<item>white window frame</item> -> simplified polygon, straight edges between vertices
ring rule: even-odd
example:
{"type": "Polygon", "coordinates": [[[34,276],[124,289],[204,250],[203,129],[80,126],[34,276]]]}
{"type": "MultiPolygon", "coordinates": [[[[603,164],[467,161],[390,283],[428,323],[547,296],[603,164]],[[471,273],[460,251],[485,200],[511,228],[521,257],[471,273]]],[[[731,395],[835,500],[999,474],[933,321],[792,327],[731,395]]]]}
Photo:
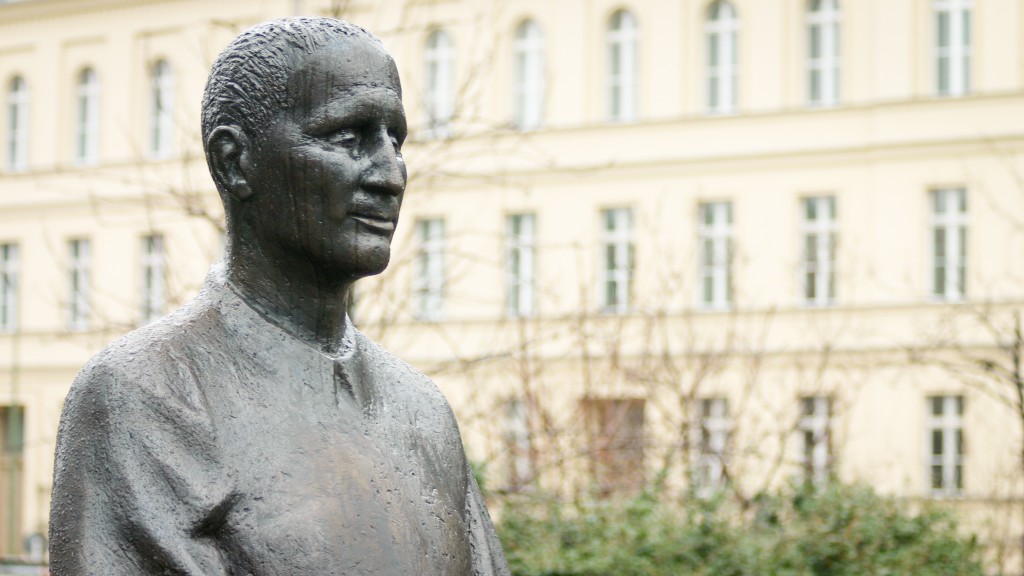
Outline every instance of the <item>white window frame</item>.
{"type": "Polygon", "coordinates": [[[696,443],[694,455],[693,488],[699,493],[704,495],[725,487],[727,480],[726,468],[734,424],[730,416],[728,399],[723,397],[697,398],[695,408],[696,414],[694,436],[696,443]]]}
{"type": "Polygon", "coordinates": [[[154,321],[162,316],[166,307],[166,257],[164,236],[160,234],[150,234],[142,237],[141,242],[140,277],[141,284],[140,305],[140,320],[144,324],[154,321]]]}
{"type": "Polygon", "coordinates": [[[733,230],[733,210],[731,201],[700,203],[698,211],[698,221],[699,276],[700,280],[698,304],[700,308],[711,310],[725,310],[731,308],[733,301],[733,272],[732,268],[734,247],[733,230]]]}
{"type": "Polygon", "coordinates": [[[971,12],[973,0],[933,0],[933,17],[935,91],[938,96],[962,96],[970,92],[971,77],[971,12]],[[947,45],[942,46],[942,21],[947,23],[947,45]]]}
{"type": "Polygon", "coordinates": [[[826,396],[812,396],[799,398],[801,415],[796,426],[800,443],[799,460],[803,481],[821,487],[828,482],[832,471],[831,427],[832,413],[832,399],[826,396]]]}
{"type": "Polygon", "coordinates": [[[967,190],[962,188],[945,188],[932,190],[930,194],[931,215],[930,246],[931,263],[930,267],[931,297],[936,300],[956,302],[965,299],[967,284],[968,199],[967,190]],[[941,253],[937,239],[941,235],[942,239],[941,253]]]}
{"type": "Polygon", "coordinates": [[[80,331],[88,329],[90,312],[90,278],[91,256],[91,244],[89,239],[81,238],[68,240],[69,257],[68,264],[68,309],[67,319],[69,331],[80,331]]]}
{"type": "Polygon", "coordinates": [[[535,19],[524,20],[516,29],[513,45],[513,125],[520,130],[532,130],[542,127],[546,94],[545,48],[545,41],[543,31],[535,19]]]}
{"type": "Polygon", "coordinates": [[[808,105],[814,107],[834,107],[839,101],[841,58],[841,13],[838,0],[810,0],[806,16],[807,68],[807,89],[808,105]],[[817,38],[818,55],[814,54],[815,38],[817,38]]]}
{"type": "Polygon", "coordinates": [[[7,149],[6,162],[7,170],[11,172],[21,172],[26,170],[28,165],[29,123],[30,92],[28,84],[23,76],[17,75],[12,78],[8,86],[7,99],[7,128],[6,141],[7,149]]]}
{"type": "Polygon", "coordinates": [[[801,232],[801,262],[800,271],[801,301],[804,305],[824,307],[835,303],[836,245],[838,233],[836,203],[834,195],[803,198],[801,202],[802,227],[801,232]]]}
{"type": "Polygon", "coordinates": [[[444,317],[445,286],[445,265],[444,261],[445,241],[445,220],[440,218],[418,220],[416,224],[416,235],[418,244],[417,263],[415,274],[414,291],[416,295],[416,318],[426,321],[438,321],[444,317]]]}
{"type": "Polygon", "coordinates": [[[150,72],[150,129],[149,152],[153,158],[166,158],[173,153],[173,138],[174,120],[173,116],[175,84],[173,69],[167,60],[161,59],[154,63],[150,72]]]}
{"type": "Polygon", "coordinates": [[[18,323],[19,269],[20,263],[19,244],[10,242],[0,244],[0,332],[11,333],[17,330],[18,323]]]}
{"type": "Polygon", "coordinates": [[[735,112],[737,108],[739,56],[739,22],[737,13],[733,5],[726,0],[717,0],[709,6],[705,24],[706,74],[706,89],[707,113],[712,114],[730,114],[735,112]]]}
{"type": "Polygon", "coordinates": [[[100,108],[99,104],[100,92],[100,85],[98,75],[92,67],[86,67],[79,73],[76,89],[75,113],[74,158],[75,162],[80,165],[90,165],[96,163],[98,155],[99,119],[100,108]]]}
{"type": "Polygon", "coordinates": [[[633,234],[633,212],[631,208],[615,208],[601,210],[601,228],[602,232],[600,261],[601,279],[601,287],[600,292],[603,311],[611,313],[625,313],[629,311],[632,297],[635,250],[633,234]]]}
{"type": "Polygon", "coordinates": [[[504,432],[506,448],[508,452],[507,465],[507,476],[508,488],[513,491],[520,491],[528,487],[534,476],[533,459],[531,453],[531,438],[529,422],[529,404],[522,398],[509,398],[504,404],[505,428],[504,432]]]}
{"type": "Polygon", "coordinates": [[[627,10],[619,10],[610,17],[607,33],[607,52],[608,62],[607,77],[608,119],[612,122],[631,122],[636,120],[639,96],[639,52],[640,32],[635,16],[627,10]]]}
{"type": "Polygon", "coordinates": [[[965,453],[964,426],[964,397],[960,395],[929,396],[926,407],[926,459],[925,484],[927,493],[934,497],[956,497],[962,495],[964,484],[964,457],[965,453]],[[933,476],[937,467],[940,477],[940,486],[935,486],[933,476]],[[935,415],[936,402],[941,404],[942,415],[935,415]],[[940,436],[942,445],[940,451],[935,444],[936,435],[940,436]]]}
{"type": "Polygon", "coordinates": [[[523,317],[532,316],[535,312],[536,235],[536,215],[532,213],[509,214],[506,221],[506,313],[512,317],[523,317]]]}
{"type": "Polygon", "coordinates": [[[447,137],[450,133],[450,124],[454,115],[455,103],[455,48],[450,34],[442,29],[435,29],[428,35],[425,45],[424,55],[425,77],[424,103],[427,120],[427,136],[432,137],[447,137]]]}

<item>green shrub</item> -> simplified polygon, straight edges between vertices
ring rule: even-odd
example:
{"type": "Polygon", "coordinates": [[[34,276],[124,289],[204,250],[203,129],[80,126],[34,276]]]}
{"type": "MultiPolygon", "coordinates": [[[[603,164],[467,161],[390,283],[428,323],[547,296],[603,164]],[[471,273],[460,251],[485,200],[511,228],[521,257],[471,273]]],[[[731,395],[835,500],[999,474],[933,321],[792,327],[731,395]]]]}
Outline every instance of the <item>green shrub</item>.
{"type": "Polygon", "coordinates": [[[564,504],[508,501],[498,529],[515,576],[679,576],[859,576],[868,575],[961,576],[982,575],[981,549],[975,538],[961,535],[951,514],[928,507],[914,515],[894,499],[881,497],[868,488],[835,485],[819,490],[792,488],[759,497],[744,510],[724,499],[688,499],[680,505],[649,494],[624,502],[589,501],[564,504]]]}

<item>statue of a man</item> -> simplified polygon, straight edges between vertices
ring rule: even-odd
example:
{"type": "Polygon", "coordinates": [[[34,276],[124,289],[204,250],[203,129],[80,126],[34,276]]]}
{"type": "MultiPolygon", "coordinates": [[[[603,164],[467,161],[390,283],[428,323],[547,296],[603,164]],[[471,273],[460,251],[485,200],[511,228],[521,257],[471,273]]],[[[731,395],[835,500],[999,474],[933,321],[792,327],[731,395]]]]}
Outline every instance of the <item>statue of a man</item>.
{"type": "Polygon", "coordinates": [[[200,295],[183,309],[112,344],[83,368],[66,401],[58,441],[50,525],[52,573],[56,576],[184,575],[193,576],[460,575],[509,573],[505,559],[464,454],[459,431],[448,404],[432,382],[367,339],[346,318],[346,296],[353,281],[385,269],[407,179],[401,149],[407,127],[396,66],[378,39],[359,27],[329,19],[290,18],[259,25],[236,38],[215,61],[203,100],[202,131],[208,164],[225,206],[229,243],[226,261],[212,270],[200,295]]]}

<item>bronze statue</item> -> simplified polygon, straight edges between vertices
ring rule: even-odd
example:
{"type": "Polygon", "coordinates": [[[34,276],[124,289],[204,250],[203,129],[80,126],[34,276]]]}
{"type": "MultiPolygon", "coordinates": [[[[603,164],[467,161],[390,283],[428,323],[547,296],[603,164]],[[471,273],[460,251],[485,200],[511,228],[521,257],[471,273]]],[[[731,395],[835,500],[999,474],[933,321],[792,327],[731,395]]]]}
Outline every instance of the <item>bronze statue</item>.
{"type": "Polygon", "coordinates": [[[184,575],[195,576],[432,575],[509,574],[506,561],[463,451],[460,435],[449,405],[432,382],[360,334],[346,316],[346,296],[353,281],[385,270],[407,180],[401,150],[407,128],[396,66],[378,39],[361,28],[331,19],[289,18],[262,24],[237,37],[215,61],[203,100],[202,131],[209,167],[225,206],[229,242],[226,262],[213,268],[200,295],[180,310],[115,342],[94,358],[79,374],[66,401],[58,440],[50,526],[52,572],[55,576],[184,575]]]}

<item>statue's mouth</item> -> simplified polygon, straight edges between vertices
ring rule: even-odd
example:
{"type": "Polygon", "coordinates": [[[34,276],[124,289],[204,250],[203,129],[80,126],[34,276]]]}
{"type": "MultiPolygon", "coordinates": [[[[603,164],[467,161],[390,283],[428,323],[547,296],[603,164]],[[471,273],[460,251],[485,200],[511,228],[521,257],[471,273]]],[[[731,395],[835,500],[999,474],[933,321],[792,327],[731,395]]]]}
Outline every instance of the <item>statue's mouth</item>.
{"type": "Polygon", "coordinates": [[[395,229],[395,221],[391,219],[369,214],[350,214],[349,217],[368,227],[381,232],[393,233],[395,229]]]}

